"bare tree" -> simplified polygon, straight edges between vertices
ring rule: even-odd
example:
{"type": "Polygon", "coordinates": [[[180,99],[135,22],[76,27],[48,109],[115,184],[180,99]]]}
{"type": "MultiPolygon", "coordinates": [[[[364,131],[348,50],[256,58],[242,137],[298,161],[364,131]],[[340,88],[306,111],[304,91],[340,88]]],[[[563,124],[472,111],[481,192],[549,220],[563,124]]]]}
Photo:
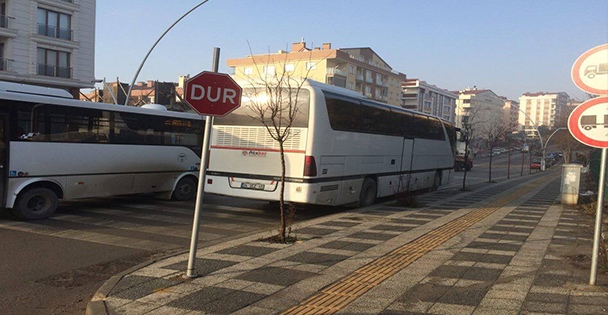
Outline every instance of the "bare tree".
{"type": "MultiPolygon", "coordinates": [[[[278,145],[280,153],[281,173],[280,179],[279,198],[280,224],[278,236],[278,241],[283,242],[287,241],[287,230],[291,224],[288,220],[288,215],[284,199],[285,191],[286,168],[285,153],[285,144],[292,135],[292,126],[297,117],[302,113],[300,108],[301,102],[301,91],[309,75],[310,68],[299,77],[293,76],[293,72],[285,68],[287,59],[278,63],[269,59],[263,67],[273,67],[273,71],[256,71],[254,78],[248,75],[249,86],[244,86],[244,96],[250,99],[249,112],[250,117],[263,125],[270,136],[278,145]]],[[[261,69],[254,58],[256,69],[261,69]]]]}
{"type": "Polygon", "coordinates": [[[499,141],[503,139],[505,135],[505,133],[509,130],[509,126],[501,119],[500,115],[487,115],[485,120],[483,124],[480,124],[478,132],[480,136],[484,138],[487,142],[490,154],[489,169],[489,182],[492,183],[492,163],[494,152],[494,148],[498,145],[499,141]]]}
{"type": "Polygon", "coordinates": [[[573,151],[580,147],[585,147],[577,140],[566,130],[562,130],[558,132],[553,136],[554,141],[552,141],[558,150],[562,151],[563,158],[565,163],[570,163],[571,156],[573,151]]]}
{"type": "Polygon", "coordinates": [[[474,115],[472,116],[463,116],[463,127],[461,131],[464,144],[464,163],[463,172],[464,170],[462,185],[462,189],[460,190],[466,191],[466,182],[468,170],[470,169],[468,165],[471,161],[470,150],[471,152],[470,145],[471,141],[474,137],[474,115]]]}
{"type": "Polygon", "coordinates": [[[477,129],[479,124],[477,124],[479,108],[470,108],[467,116],[462,116],[462,129],[461,131],[465,146],[464,149],[464,161],[465,167],[463,168],[464,172],[463,176],[462,189],[460,190],[466,190],[466,182],[468,169],[467,164],[472,159],[470,155],[471,148],[470,147],[471,141],[475,138],[477,129]]]}

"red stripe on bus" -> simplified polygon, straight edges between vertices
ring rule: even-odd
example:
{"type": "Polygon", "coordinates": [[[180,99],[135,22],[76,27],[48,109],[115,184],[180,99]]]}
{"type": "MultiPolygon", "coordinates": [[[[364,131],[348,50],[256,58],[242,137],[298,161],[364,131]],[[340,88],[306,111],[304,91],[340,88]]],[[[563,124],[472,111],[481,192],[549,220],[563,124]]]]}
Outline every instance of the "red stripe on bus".
{"type": "MultiPolygon", "coordinates": [[[[254,148],[238,147],[218,146],[211,146],[212,149],[217,149],[238,150],[255,151],[276,152],[280,152],[280,150],[278,149],[272,149],[254,148]]],[[[300,153],[304,154],[306,152],[303,150],[284,150],[284,152],[289,153],[300,153]]]]}

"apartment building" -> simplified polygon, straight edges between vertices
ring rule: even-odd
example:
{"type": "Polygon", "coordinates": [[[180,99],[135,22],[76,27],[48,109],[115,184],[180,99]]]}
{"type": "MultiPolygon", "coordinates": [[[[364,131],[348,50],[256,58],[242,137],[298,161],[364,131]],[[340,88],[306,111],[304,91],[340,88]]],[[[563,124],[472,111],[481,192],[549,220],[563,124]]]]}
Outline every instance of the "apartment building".
{"type": "Polygon", "coordinates": [[[503,117],[503,122],[509,126],[510,133],[517,132],[520,130],[518,121],[519,117],[519,113],[520,109],[519,102],[512,100],[510,100],[505,97],[500,97],[504,100],[503,117]]]}
{"type": "Polygon", "coordinates": [[[324,43],[320,47],[308,48],[304,42],[293,43],[290,52],[280,50],[276,53],[253,55],[242,58],[227,59],[226,64],[234,70],[234,75],[246,80],[256,78],[260,75],[274,75],[283,71],[294,77],[306,77],[310,79],[359,92],[372,99],[396,106],[401,106],[401,82],[406,79],[406,75],[395,71],[377,54],[370,47],[333,49],[330,43],[324,43]]]}
{"type": "Polygon", "coordinates": [[[482,133],[486,130],[491,130],[491,125],[495,124],[498,122],[503,122],[504,99],[499,96],[490,90],[484,89],[478,90],[476,87],[471,89],[466,89],[455,92],[459,96],[456,100],[456,112],[455,123],[457,127],[463,127],[463,123],[471,123],[478,137],[483,137],[482,133]]]}
{"type": "Polygon", "coordinates": [[[94,84],[95,0],[0,0],[0,80],[31,84],[66,89],[77,98],[81,88],[92,88],[94,84]]]}
{"type": "Polygon", "coordinates": [[[518,121],[525,133],[530,136],[536,136],[536,129],[541,126],[545,126],[551,129],[565,124],[567,111],[566,109],[569,101],[569,95],[564,92],[542,92],[532,93],[528,92],[523,94],[519,99],[521,109],[518,121]]]}
{"type": "Polygon", "coordinates": [[[427,83],[419,79],[406,79],[402,84],[402,101],[401,106],[405,108],[431,114],[437,116],[453,123],[455,122],[455,113],[456,101],[458,95],[449,91],[427,83]]]}

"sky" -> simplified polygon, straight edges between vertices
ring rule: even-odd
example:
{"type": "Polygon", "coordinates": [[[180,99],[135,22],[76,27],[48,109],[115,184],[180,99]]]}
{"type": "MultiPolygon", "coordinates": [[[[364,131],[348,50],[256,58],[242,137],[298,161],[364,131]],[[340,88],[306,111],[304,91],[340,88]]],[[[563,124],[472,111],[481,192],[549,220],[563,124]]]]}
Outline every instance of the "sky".
{"type": "MultiPolygon", "coordinates": [[[[517,100],[525,92],[566,92],[572,98],[584,100],[589,97],[572,83],[570,72],[573,64],[582,53],[594,47],[608,42],[608,1],[604,0],[377,0],[305,0],[209,0],[181,20],[163,37],[144,63],[136,81],[157,80],[177,83],[179,75],[192,75],[211,70],[214,46],[220,48],[220,72],[230,73],[225,60],[281,50],[291,50],[291,44],[303,40],[309,48],[330,42],[334,48],[370,47],[395,71],[451,91],[468,88],[489,89],[498,95],[517,100]]],[[[167,29],[202,0],[97,0],[96,5],[96,41],[95,78],[130,83],[153,45],[167,29]]]]}

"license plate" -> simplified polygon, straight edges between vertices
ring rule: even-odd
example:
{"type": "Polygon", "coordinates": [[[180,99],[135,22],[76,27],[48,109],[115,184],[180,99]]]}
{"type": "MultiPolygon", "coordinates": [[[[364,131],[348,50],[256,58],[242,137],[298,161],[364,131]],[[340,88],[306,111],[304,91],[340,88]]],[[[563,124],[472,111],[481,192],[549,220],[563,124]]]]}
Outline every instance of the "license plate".
{"type": "Polygon", "coordinates": [[[256,183],[241,183],[241,188],[246,189],[263,190],[264,190],[265,186],[264,184],[256,183]]]}

